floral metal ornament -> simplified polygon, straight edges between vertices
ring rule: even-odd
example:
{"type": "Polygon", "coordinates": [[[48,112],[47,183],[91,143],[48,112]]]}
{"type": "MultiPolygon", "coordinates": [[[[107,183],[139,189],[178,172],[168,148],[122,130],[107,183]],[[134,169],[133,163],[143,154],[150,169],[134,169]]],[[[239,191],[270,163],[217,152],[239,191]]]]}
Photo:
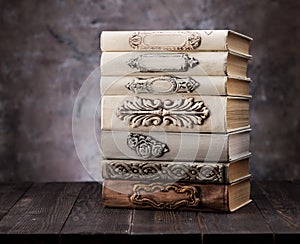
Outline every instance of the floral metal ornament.
{"type": "Polygon", "coordinates": [[[154,139],[153,137],[140,134],[136,133],[130,133],[127,138],[127,144],[129,148],[135,151],[138,156],[144,158],[144,159],[151,158],[158,158],[162,156],[167,152],[169,152],[169,149],[166,144],[154,139]]]}
{"type": "Polygon", "coordinates": [[[141,126],[157,126],[162,124],[167,125],[172,125],[181,127],[192,128],[196,125],[202,125],[209,116],[209,109],[205,105],[203,101],[195,101],[193,97],[191,98],[182,98],[175,100],[165,99],[167,100],[153,99],[149,99],[138,97],[134,97],[133,101],[126,100],[123,105],[118,108],[116,113],[117,117],[128,123],[130,125],[135,128],[141,126]]]}

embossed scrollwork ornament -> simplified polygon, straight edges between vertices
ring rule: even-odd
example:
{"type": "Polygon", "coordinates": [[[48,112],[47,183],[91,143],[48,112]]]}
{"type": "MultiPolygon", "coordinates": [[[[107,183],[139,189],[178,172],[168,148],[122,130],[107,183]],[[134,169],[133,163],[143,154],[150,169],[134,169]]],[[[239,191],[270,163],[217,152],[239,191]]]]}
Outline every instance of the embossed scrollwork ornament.
{"type": "Polygon", "coordinates": [[[162,156],[167,152],[169,152],[169,149],[166,144],[154,139],[153,137],[140,134],[136,133],[130,133],[127,138],[127,143],[128,147],[135,151],[138,156],[145,159],[152,158],[158,158],[162,156]]]}
{"type": "Polygon", "coordinates": [[[161,94],[187,93],[190,93],[200,86],[199,82],[198,82],[190,77],[183,78],[172,76],[160,76],[156,77],[146,77],[148,78],[137,77],[135,78],[125,86],[128,90],[138,94],[140,93],[161,94]],[[161,86],[158,85],[161,84],[161,86]]]}
{"type": "Polygon", "coordinates": [[[209,109],[205,105],[203,101],[195,101],[194,98],[186,98],[178,99],[173,101],[168,99],[164,100],[156,99],[148,99],[139,97],[135,97],[133,101],[126,101],[123,105],[118,108],[116,113],[117,117],[121,119],[130,125],[135,128],[141,126],[157,126],[162,124],[167,125],[172,125],[181,127],[192,128],[196,126],[202,125],[209,116],[209,109]]]}

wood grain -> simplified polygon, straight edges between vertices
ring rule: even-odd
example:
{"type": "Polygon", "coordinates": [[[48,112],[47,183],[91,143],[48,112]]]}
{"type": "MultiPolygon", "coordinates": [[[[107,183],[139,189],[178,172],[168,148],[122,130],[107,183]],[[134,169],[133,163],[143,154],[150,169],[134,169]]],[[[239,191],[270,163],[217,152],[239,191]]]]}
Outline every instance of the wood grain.
{"type": "Polygon", "coordinates": [[[188,242],[209,244],[218,242],[229,243],[257,244],[280,243],[298,243],[300,239],[299,216],[299,193],[300,181],[259,182],[251,181],[253,202],[231,214],[225,213],[215,213],[175,210],[128,209],[122,208],[105,208],[101,196],[102,184],[97,182],[75,183],[36,183],[22,186],[14,183],[0,185],[0,201],[4,216],[0,222],[0,243],[33,244],[41,243],[46,244],[83,243],[87,244],[94,243],[139,243],[147,241],[154,242],[188,242]]]}
{"type": "Polygon", "coordinates": [[[87,234],[95,234],[99,233],[108,234],[116,234],[127,233],[130,231],[132,218],[132,211],[128,209],[108,209],[104,208],[101,194],[102,190],[102,184],[94,182],[92,183],[86,183],[83,187],[83,189],[77,200],[75,205],[62,230],[62,234],[69,234],[73,233],[80,234],[82,233],[87,234]]]}
{"type": "Polygon", "coordinates": [[[255,198],[255,202],[260,210],[266,221],[274,233],[275,237],[275,240],[278,240],[278,244],[282,242],[287,243],[294,242],[294,240],[300,240],[299,232],[300,228],[300,214],[299,210],[300,198],[300,187],[299,183],[294,183],[287,181],[275,182],[274,180],[269,182],[254,182],[252,186],[254,190],[253,197],[255,198]]]}
{"type": "Polygon", "coordinates": [[[215,243],[219,240],[221,240],[225,243],[272,243],[273,239],[272,235],[272,231],[266,223],[264,218],[261,214],[259,210],[253,202],[248,205],[238,210],[233,214],[207,213],[198,213],[198,218],[201,231],[203,234],[203,239],[204,243],[215,243]]]}
{"type": "Polygon", "coordinates": [[[22,197],[9,212],[6,216],[4,216],[0,222],[0,233],[19,234],[29,234],[33,233],[38,234],[57,234],[59,233],[79,194],[83,183],[35,183],[22,197]]]}
{"type": "Polygon", "coordinates": [[[14,205],[26,191],[31,185],[31,183],[13,183],[15,184],[9,183],[5,183],[7,184],[2,183],[1,185],[0,183],[0,220],[3,218],[14,205]]]}
{"type": "Polygon", "coordinates": [[[131,232],[133,234],[146,235],[150,235],[154,233],[161,234],[173,235],[186,234],[195,234],[199,235],[199,227],[197,217],[197,213],[189,211],[175,211],[165,210],[161,211],[145,210],[133,210],[133,218],[132,220],[134,224],[132,227],[131,232]]]}

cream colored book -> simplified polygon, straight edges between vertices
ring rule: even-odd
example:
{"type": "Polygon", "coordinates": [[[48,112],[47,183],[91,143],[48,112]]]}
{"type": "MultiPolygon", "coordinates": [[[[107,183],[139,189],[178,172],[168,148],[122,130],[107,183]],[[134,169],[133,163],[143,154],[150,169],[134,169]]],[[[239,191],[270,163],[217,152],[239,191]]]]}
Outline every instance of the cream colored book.
{"type": "Polygon", "coordinates": [[[249,122],[249,99],[242,97],[218,96],[204,96],[180,95],[174,94],[170,96],[145,94],[141,96],[128,95],[123,96],[119,95],[103,96],[101,103],[101,130],[107,130],[144,131],[186,132],[197,133],[225,133],[250,127],[249,122]]]}
{"type": "Polygon", "coordinates": [[[247,129],[239,131],[224,134],[192,133],[167,133],[157,131],[143,132],[117,131],[101,131],[101,146],[102,154],[104,159],[148,160],[167,161],[213,161],[226,162],[240,158],[249,154],[250,140],[250,133],[251,129],[247,129]]]}
{"type": "Polygon", "coordinates": [[[177,76],[181,75],[190,76],[222,76],[226,75],[231,76],[235,76],[245,78],[247,77],[247,68],[249,59],[245,56],[229,52],[223,51],[221,52],[103,52],[101,55],[101,61],[100,66],[101,72],[101,76],[127,76],[150,75],[173,75],[177,76]]]}
{"type": "Polygon", "coordinates": [[[203,95],[217,95],[242,96],[251,97],[249,90],[251,80],[248,78],[242,78],[230,76],[181,76],[163,75],[159,76],[153,75],[148,75],[144,76],[102,76],[100,80],[100,85],[101,95],[127,95],[156,94],[163,95],[180,94],[203,95]]]}
{"type": "Polygon", "coordinates": [[[249,48],[252,38],[232,30],[147,30],[142,31],[102,31],[100,43],[102,51],[181,51],[232,51],[246,55],[249,55],[249,48]]]}
{"type": "Polygon", "coordinates": [[[218,162],[188,162],[184,161],[180,162],[166,161],[132,160],[102,160],[102,178],[106,180],[130,180],[170,182],[185,182],[204,183],[227,184],[237,181],[250,176],[249,167],[249,156],[241,158],[237,160],[222,163],[218,162]]]}

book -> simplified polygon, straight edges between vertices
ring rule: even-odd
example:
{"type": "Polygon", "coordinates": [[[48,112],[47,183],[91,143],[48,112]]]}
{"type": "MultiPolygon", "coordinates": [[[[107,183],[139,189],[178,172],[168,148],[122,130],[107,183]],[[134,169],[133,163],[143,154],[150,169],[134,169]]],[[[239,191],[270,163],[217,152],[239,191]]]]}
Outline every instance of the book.
{"type": "Polygon", "coordinates": [[[142,96],[123,96],[119,95],[103,96],[101,99],[101,129],[104,130],[146,131],[163,131],[167,132],[224,133],[244,129],[250,127],[249,120],[249,99],[242,97],[220,96],[172,95],[152,95],[146,94],[142,96]]]}
{"type": "Polygon", "coordinates": [[[103,183],[102,194],[104,206],[149,209],[169,209],[223,212],[233,212],[251,202],[249,159],[251,155],[250,144],[249,104],[251,97],[249,91],[250,79],[247,74],[249,61],[252,57],[249,52],[251,37],[229,30],[199,30],[167,31],[102,31],[101,36],[100,84],[101,98],[101,129],[102,173],[103,183]]]}
{"type": "Polygon", "coordinates": [[[140,181],[179,182],[205,183],[224,184],[233,183],[242,179],[250,176],[249,167],[249,160],[250,155],[239,159],[222,163],[220,162],[195,162],[184,162],[160,161],[138,160],[102,160],[102,178],[106,180],[136,180],[140,181]]]}
{"type": "Polygon", "coordinates": [[[232,30],[147,30],[141,31],[101,31],[100,47],[102,51],[135,51],[133,52],[142,51],[217,51],[232,51],[246,55],[249,55],[249,47],[252,40],[250,37],[232,30]]]}
{"type": "Polygon", "coordinates": [[[162,131],[134,132],[126,131],[101,131],[101,146],[102,154],[104,159],[115,159],[169,161],[215,161],[225,162],[237,159],[249,154],[250,140],[250,134],[251,128],[227,133],[166,133],[162,131]]]}
{"type": "Polygon", "coordinates": [[[171,210],[186,210],[214,212],[233,212],[251,202],[250,187],[250,177],[231,184],[202,184],[178,182],[155,182],[124,180],[103,180],[102,195],[103,203],[105,207],[110,207],[144,209],[171,210]]]}
{"type": "Polygon", "coordinates": [[[103,52],[101,55],[101,64],[100,66],[101,76],[126,76],[151,75],[169,75],[178,76],[182,75],[189,76],[222,76],[226,75],[247,78],[247,68],[249,57],[240,54],[224,51],[216,52],[215,50],[210,52],[103,52]]]}
{"type": "Polygon", "coordinates": [[[101,76],[100,81],[100,87],[101,95],[127,95],[142,94],[165,95],[180,94],[203,95],[211,95],[222,96],[226,95],[231,96],[236,96],[251,97],[249,90],[251,79],[231,76],[180,76],[164,75],[160,76],[148,75],[142,76],[101,76]]]}

